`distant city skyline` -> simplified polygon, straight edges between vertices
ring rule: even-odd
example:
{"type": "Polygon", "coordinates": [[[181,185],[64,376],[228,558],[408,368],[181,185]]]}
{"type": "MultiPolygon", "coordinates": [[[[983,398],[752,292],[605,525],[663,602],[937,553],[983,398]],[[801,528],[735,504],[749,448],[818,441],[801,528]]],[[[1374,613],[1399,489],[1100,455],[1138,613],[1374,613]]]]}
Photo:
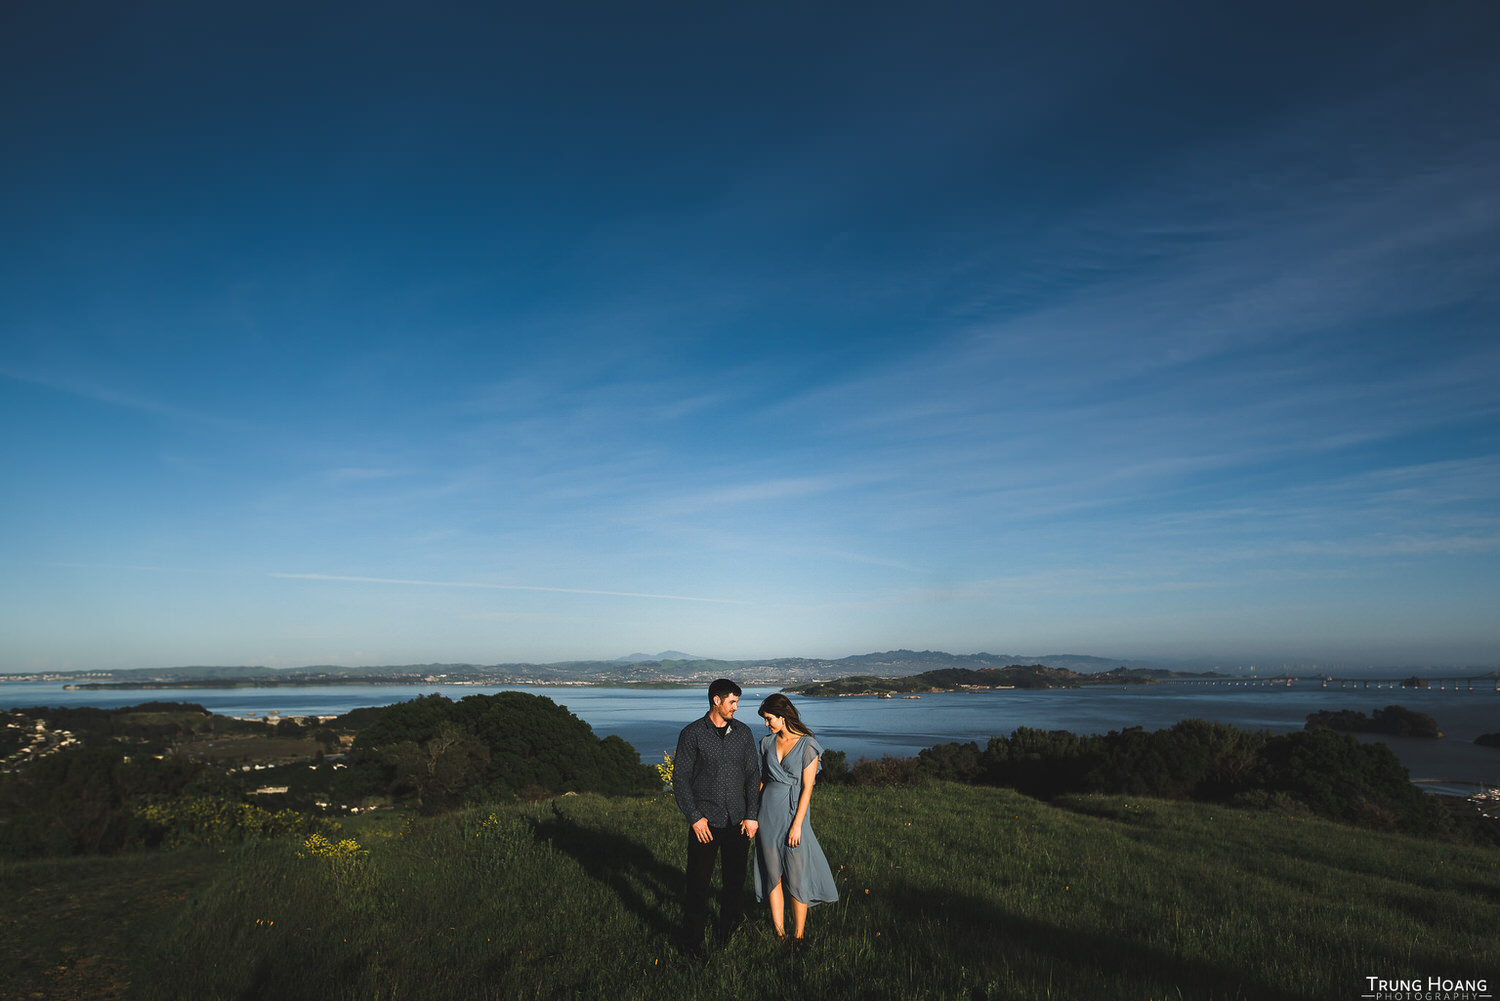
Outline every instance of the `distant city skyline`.
{"type": "Polygon", "coordinates": [[[899,648],[1254,663],[1493,667],[1500,657],[1500,204],[1500,7],[1492,3],[1107,4],[647,7],[104,4],[10,9],[0,40],[0,458],[0,673],[247,664],[557,663],[671,648],[726,660],[845,656],[899,648]]]}

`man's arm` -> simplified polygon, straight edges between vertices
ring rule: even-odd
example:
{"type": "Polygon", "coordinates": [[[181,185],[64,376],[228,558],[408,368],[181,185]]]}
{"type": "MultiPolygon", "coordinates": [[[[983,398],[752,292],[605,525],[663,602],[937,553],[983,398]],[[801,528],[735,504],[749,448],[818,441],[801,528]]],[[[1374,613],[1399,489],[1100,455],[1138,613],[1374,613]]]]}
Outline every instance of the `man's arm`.
{"type": "Polygon", "coordinates": [[[676,803],[690,825],[696,825],[699,820],[706,820],[703,813],[698,807],[692,788],[692,780],[696,770],[698,753],[697,744],[686,728],[680,735],[673,761],[673,792],[676,803]]]}
{"type": "Polygon", "coordinates": [[[680,734],[677,749],[674,754],[673,785],[674,797],[680,809],[690,824],[694,837],[701,843],[711,843],[713,839],[707,818],[698,807],[692,786],[699,756],[698,743],[688,728],[680,734]]]}
{"type": "Polygon", "coordinates": [[[745,764],[745,790],[746,818],[741,825],[742,832],[748,837],[754,837],[758,830],[758,819],[762,785],[760,767],[760,758],[756,742],[751,737],[748,758],[745,764]]]}

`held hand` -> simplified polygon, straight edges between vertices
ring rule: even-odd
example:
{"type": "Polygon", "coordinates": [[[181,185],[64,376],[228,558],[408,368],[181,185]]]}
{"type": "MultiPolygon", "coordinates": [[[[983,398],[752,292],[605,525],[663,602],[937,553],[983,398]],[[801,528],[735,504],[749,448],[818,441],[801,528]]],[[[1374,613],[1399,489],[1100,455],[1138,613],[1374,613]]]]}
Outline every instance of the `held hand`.
{"type": "Polygon", "coordinates": [[[692,830],[697,840],[701,843],[711,843],[713,839],[706,817],[702,817],[692,825],[692,830]]]}
{"type": "Polygon", "coordinates": [[[747,819],[741,822],[741,830],[745,837],[752,839],[755,837],[758,830],[758,821],[747,819]]]}

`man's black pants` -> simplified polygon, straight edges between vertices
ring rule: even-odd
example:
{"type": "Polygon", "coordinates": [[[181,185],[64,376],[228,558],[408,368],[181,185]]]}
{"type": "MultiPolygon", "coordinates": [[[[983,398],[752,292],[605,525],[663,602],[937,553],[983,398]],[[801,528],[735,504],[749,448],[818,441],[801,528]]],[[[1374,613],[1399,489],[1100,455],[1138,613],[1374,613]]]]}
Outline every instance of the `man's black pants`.
{"type": "Polygon", "coordinates": [[[698,841],[690,827],[688,833],[687,877],[686,883],[684,936],[687,946],[701,945],[707,925],[710,884],[716,857],[719,861],[722,881],[718,928],[720,935],[727,935],[742,922],[744,907],[744,892],[750,841],[737,826],[726,828],[709,827],[713,840],[706,844],[698,841]]]}

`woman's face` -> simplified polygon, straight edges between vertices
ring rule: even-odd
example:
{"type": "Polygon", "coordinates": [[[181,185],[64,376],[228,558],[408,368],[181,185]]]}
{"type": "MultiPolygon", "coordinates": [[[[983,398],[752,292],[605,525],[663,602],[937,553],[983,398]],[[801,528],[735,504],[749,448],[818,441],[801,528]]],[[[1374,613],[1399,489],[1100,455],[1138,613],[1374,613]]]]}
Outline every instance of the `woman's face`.
{"type": "Polygon", "coordinates": [[[768,729],[773,733],[780,735],[785,729],[785,721],[784,717],[779,716],[769,713],[762,715],[768,729]]]}

